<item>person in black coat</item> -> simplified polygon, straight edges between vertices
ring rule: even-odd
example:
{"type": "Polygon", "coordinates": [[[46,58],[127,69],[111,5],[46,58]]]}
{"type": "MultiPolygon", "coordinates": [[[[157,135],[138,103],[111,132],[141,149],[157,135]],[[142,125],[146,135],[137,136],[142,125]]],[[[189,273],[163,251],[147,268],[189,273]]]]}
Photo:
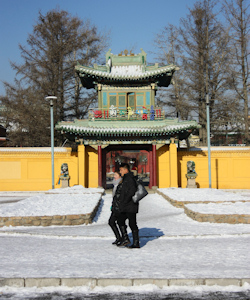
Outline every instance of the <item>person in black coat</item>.
{"type": "Polygon", "coordinates": [[[137,190],[137,185],[133,175],[130,171],[129,164],[121,164],[119,169],[122,176],[122,186],[120,194],[119,203],[119,211],[120,213],[118,217],[118,223],[120,230],[122,234],[122,241],[117,243],[117,246],[127,246],[130,242],[127,232],[125,222],[127,218],[129,222],[129,226],[132,231],[133,240],[133,244],[128,248],[140,248],[139,241],[139,232],[137,224],[136,215],[139,209],[139,204],[133,202],[132,198],[137,190]]]}
{"type": "Polygon", "coordinates": [[[122,184],[122,179],[121,174],[117,171],[115,172],[114,173],[114,179],[112,183],[113,185],[113,189],[112,193],[113,199],[111,209],[111,215],[108,222],[109,225],[113,231],[115,235],[116,239],[112,244],[115,245],[119,242],[121,242],[121,235],[118,228],[116,223],[117,223],[119,212],[119,201],[121,192],[122,184]]]}

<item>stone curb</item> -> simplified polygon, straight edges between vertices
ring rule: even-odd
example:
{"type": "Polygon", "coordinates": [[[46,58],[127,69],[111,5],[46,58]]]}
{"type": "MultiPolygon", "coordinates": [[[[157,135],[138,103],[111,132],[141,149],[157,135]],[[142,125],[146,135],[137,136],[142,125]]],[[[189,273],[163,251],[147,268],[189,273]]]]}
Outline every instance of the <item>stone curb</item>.
{"type": "Polygon", "coordinates": [[[17,217],[19,216],[11,217],[1,217],[0,215],[0,227],[9,226],[14,226],[12,227],[21,226],[50,226],[54,225],[61,226],[89,224],[92,223],[93,220],[100,205],[102,197],[103,194],[101,192],[97,205],[96,205],[91,213],[75,215],[65,215],[43,216],[37,216],[17,217]]]}
{"type": "Polygon", "coordinates": [[[201,222],[219,223],[238,224],[250,224],[250,215],[244,214],[206,214],[194,211],[189,208],[185,206],[184,207],[184,211],[187,216],[196,221],[201,222]]]}
{"type": "Polygon", "coordinates": [[[246,283],[250,284],[250,278],[245,278],[241,279],[235,278],[215,278],[193,279],[165,279],[143,278],[136,278],[132,279],[124,278],[0,278],[0,287],[8,286],[9,287],[16,287],[20,288],[27,287],[38,287],[38,288],[51,286],[56,287],[61,286],[72,287],[83,286],[87,286],[91,288],[99,287],[116,286],[126,286],[124,287],[139,286],[149,284],[153,284],[160,288],[163,288],[163,286],[211,286],[215,285],[220,286],[227,286],[232,285],[241,287],[246,283]]]}
{"type": "MultiPolygon", "coordinates": [[[[250,215],[244,214],[206,214],[194,211],[185,206],[187,205],[185,204],[196,204],[203,203],[201,204],[214,203],[223,203],[227,202],[236,203],[236,201],[219,201],[215,202],[207,201],[191,201],[193,200],[182,202],[184,201],[180,201],[174,200],[169,197],[163,193],[157,190],[157,193],[167,200],[168,201],[174,206],[178,208],[183,208],[186,215],[192,219],[199,222],[221,223],[236,224],[250,224],[250,215]]],[[[242,202],[250,202],[246,200],[247,201],[239,201],[242,202]]]]}

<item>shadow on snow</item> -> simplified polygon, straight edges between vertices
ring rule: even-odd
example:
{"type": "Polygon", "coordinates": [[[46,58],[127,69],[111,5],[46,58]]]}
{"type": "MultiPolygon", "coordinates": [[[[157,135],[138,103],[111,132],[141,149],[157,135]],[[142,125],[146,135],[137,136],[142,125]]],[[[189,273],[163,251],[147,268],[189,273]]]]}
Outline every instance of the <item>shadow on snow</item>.
{"type": "MultiPolygon", "coordinates": [[[[161,230],[156,228],[152,228],[144,227],[139,229],[140,245],[141,248],[147,244],[147,243],[159,238],[160,237],[164,235],[164,234],[161,230]]],[[[129,233],[129,237],[132,241],[132,233],[129,233]]]]}

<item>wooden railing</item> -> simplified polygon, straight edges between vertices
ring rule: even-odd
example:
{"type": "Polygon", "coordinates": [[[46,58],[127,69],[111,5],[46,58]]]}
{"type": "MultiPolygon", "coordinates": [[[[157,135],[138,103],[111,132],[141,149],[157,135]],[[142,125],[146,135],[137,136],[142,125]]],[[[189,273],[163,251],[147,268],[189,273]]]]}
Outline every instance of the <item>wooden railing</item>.
{"type": "Polygon", "coordinates": [[[156,120],[161,120],[165,118],[165,112],[159,107],[153,107],[152,105],[150,109],[144,107],[136,109],[132,109],[131,107],[125,108],[119,108],[112,106],[109,108],[99,108],[89,109],[89,115],[88,113],[89,120],[97,120],[95,121],[102,120],[143,120],[147,121],[147,120],[151,121],[156,120]]]}

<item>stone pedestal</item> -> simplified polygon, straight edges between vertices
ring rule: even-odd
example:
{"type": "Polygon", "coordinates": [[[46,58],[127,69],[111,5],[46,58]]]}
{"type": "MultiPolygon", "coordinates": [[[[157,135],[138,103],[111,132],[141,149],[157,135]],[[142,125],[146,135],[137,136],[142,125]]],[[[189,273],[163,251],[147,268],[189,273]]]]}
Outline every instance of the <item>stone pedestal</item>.
{"type": "Polygon", "coordinates": [[[156,191],[158,188],[158,186],[152,186],[152,190],[156,192],[156,191]]]}
{"type": "Polygon", "coordinates": [[[69,180],[70,179],[66,178],[61,179],[63,178],[60,179],[61,184],[61,188],[65,188],[69,187],[69,180]]]}
{"type": "Polygon", "coordinates": [[[186,188],[197,188],[196,181],[195,183],[195,178],[187,178],[187,184],[186,188]]]}

